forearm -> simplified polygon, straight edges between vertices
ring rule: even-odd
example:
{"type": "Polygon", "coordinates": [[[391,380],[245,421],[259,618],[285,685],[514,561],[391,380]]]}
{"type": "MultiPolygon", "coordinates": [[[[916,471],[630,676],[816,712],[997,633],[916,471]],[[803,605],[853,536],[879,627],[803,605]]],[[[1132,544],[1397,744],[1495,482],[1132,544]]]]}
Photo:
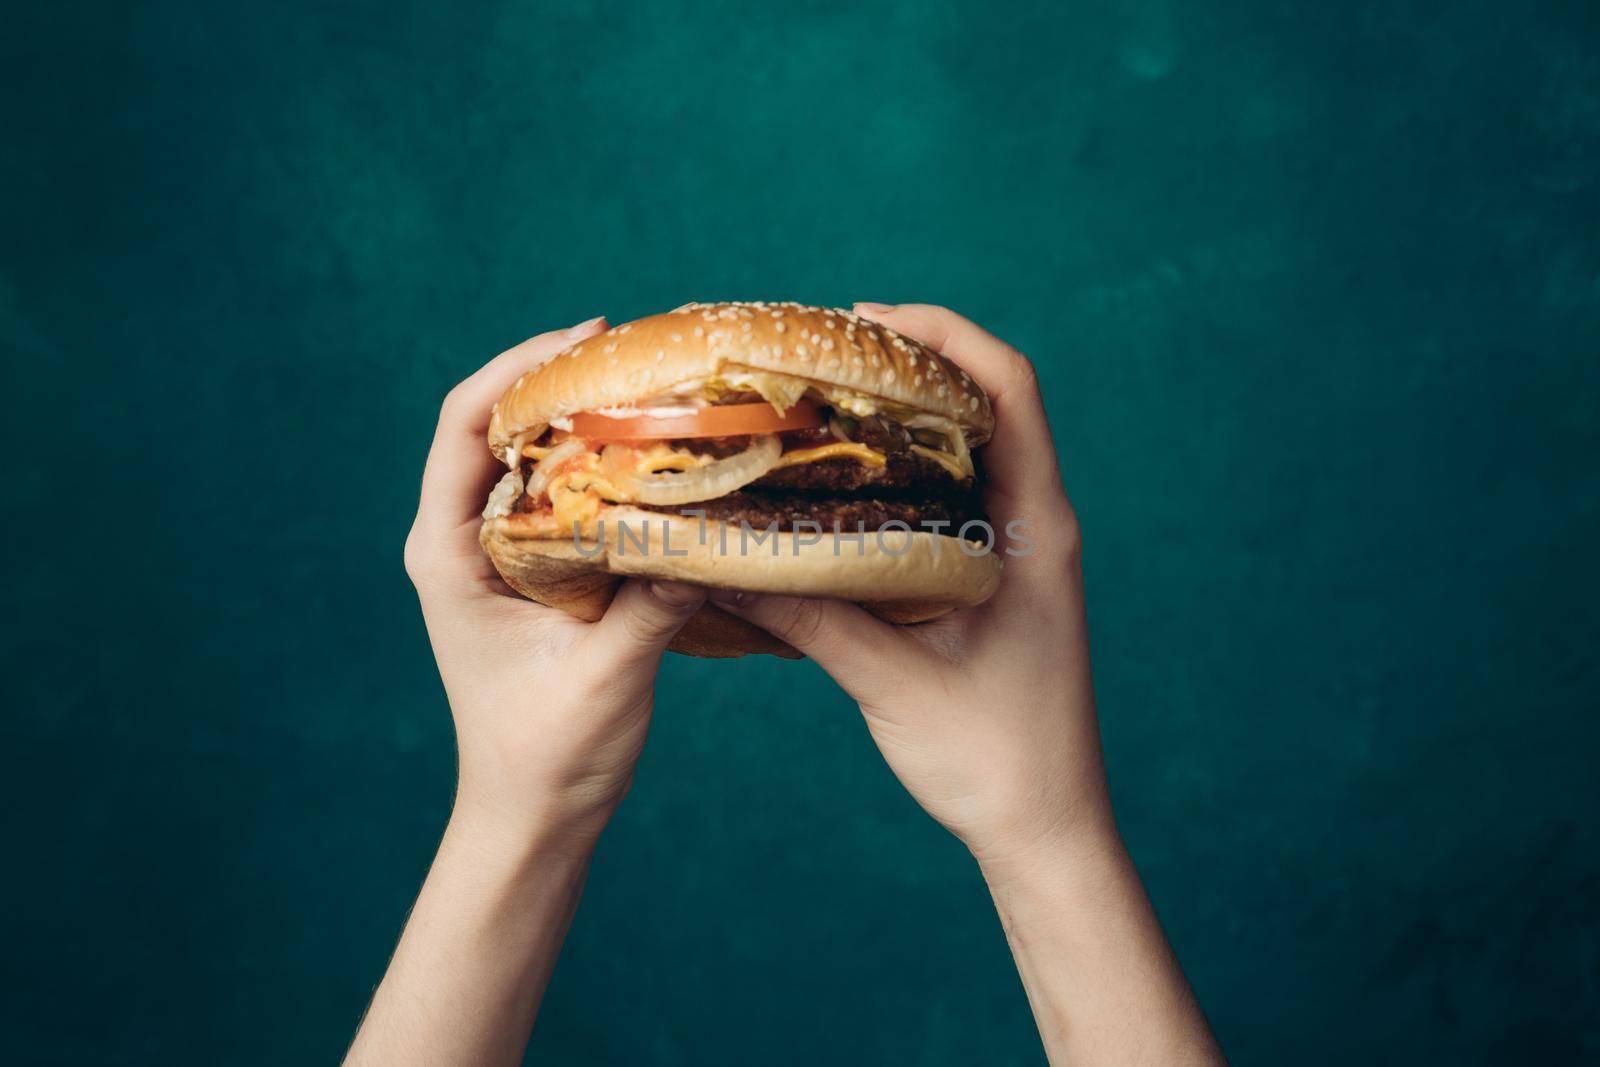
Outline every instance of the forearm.
{"type": "Polygon", "coordinates": [[[583,886],[592,842],[563,835],[549,828],[513,832],[458,812],[447,830],[390,965],[347,1056],[346,1064],[520,1064],[533,1021],[583,886]]]}
{"type": "Polygon", "coordinates": [[[1225,1062],[1169,946],[1130,859],[1110,823],[1103,829],[1087,830],[1070,839],[1043,844],[1022,855],[984,862],[983,868],[1051,1063],[1218,1064],[1225,1062]]]}

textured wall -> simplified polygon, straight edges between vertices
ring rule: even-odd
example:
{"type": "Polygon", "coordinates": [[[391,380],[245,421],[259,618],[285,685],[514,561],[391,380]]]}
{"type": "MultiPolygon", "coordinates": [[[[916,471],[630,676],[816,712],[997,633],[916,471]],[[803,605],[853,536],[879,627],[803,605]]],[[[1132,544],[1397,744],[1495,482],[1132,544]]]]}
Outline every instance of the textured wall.
{"type": "MultiPolygon", "coordinates": [[[[617,321],[698,298],[930,300],[960,307],[1036,357],[1085,534],[1097,672],[1113,788],[1128,839],[1199,995],[1236,1063],[1567,1062],[1600,1056],[1598,544],[1600,540],[1600,13],[1592,2],[1222,3],[693,5],[286,3],[39,4],[9,12],[0,45],[5,167],[0,169],[0,343],[5,350],[7,777],[4,1043],[24,1061],[74,1064],[330,1062],[342,1048],[382,968],[445,818],[453,774],[449,722],[399,555],[438,398],[490,354],[534,332],[604,312],[617,321]]],[[[1040,1063],[1028,1010],[974,864],[901,793],[848,705],[811,664],[672,662],[635,790],[605,840],[532,1048],[541,1063],[1040,1063]]]]}

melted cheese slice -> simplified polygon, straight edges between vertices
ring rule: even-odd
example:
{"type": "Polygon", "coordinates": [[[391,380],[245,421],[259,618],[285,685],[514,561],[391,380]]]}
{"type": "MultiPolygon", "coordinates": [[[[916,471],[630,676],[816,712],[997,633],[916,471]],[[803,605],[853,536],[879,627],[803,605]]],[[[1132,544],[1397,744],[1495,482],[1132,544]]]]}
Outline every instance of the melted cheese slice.
{"type": "Polygon", "coordinates": [[[834,458],[852,457],[866,466],[882,469],[886,464],[886,457],[881,453],[863,444],[840,442],[814,447],[783,452],[773,470],[834,458]]]}
{"type": "Polygon", "coordinates": [[[558,528],[571,531],[575,522],[583,529],[591,528],[603,501],[621,502],[626,499],[625,495],[599,471],[599,455],[589,453],[577,458],[559,474],[549,480],[546,489],[558,528]]]}
{"type": "MultiPolygon", "coordinates": [[[[575,523],[586,533],[593,529],[602,503],[629,503],[628,495],[607,477],[600,467],[600,457],[592,452],[576,457],[546,487],[557,529],[571,532],[575,523]]],[[[651,447],[639,456],[636,467],[640,472],[651,473],[667,470],[686,470],[712,462],[712,457],[676,450],[663,443],[651,447]]]]}

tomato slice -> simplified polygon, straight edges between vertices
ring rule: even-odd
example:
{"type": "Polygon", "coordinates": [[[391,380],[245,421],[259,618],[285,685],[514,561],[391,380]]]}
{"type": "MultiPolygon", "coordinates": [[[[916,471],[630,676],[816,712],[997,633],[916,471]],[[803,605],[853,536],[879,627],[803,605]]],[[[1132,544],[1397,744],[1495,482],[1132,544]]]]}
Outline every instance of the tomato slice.
{"type": "Polygon", "coordinates": [[[621,441],[761,435],[820,427],[825,421],[820,408],[813,402],[802,400],[782,415],[766,402],[708,406],[682,415],[653,416],[649,415],[615,418],[590,412],[571,415],[572,435],[594,441],[621,441]]]}

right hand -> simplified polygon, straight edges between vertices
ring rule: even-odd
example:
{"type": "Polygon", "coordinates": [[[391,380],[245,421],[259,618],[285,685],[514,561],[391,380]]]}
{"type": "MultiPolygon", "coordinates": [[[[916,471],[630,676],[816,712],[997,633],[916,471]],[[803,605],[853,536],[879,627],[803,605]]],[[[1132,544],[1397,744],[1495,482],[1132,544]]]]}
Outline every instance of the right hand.
{"type": "Polygon", "coordinates": [[[718,606],[773,633],[819,663],[859,704],[870,732],[894,773],[926,811],[963,841],[983,864],[1022,855],[1041,843],[1085,831],[1112,833],[1091,684],[1077,520],[1063,487],[1035,373],[1024,355],[952,311],[935,306],[857,304],[855,312],[915,338],[959,364],[987,391],[995,409],[996,431],[984,454],[986,509],[1002,546],[1008,524],[1020,520],[1033,551],[1007,558],[999,591],[986,603],[920,625],[893,627],[850,602],[712,591],[718,606]]]}
{"type": "Polygon", "coordinates": [[[454,818],[467,827],[508,827],[512,839],[530,838],[537,832],[558,833],[585,847],[597,836],[628,788],[650,722],[656,673],[665,647],[705,599],[703,591],[677,583],[626,581],[600,621],[590,623],[522,598],[506,587],[478,543],[483,500],[505,469],[486,447],[492,405],[514,381],[572,344],[605,331],[603,317],[564,330],[541,334],[503,353],[453,389],[445,401],[425,470],[419,509],[404,551],[457,728],[459,780],[454,818]]]}

